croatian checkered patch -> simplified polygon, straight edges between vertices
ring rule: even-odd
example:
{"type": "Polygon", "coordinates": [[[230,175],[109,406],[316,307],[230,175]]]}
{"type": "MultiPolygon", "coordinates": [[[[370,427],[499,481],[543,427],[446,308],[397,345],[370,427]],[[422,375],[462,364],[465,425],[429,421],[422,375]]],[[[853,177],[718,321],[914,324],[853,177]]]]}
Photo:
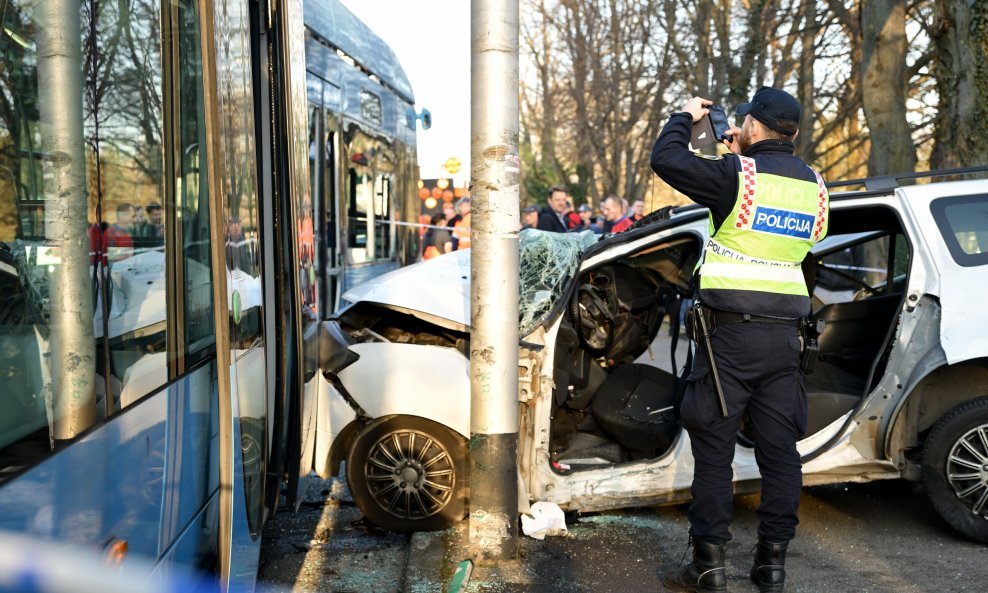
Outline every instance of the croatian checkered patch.
{"type": "Polygon", "coordinates": [[[754,159],[747,157],[739,156],[742,170],[741,182],[742,186],[740,206],[735,224],[736,229],[750,229],[753,218],[753,206],[756,182],[756,165],[754,159]]]}
{"type": "Polygon", "coordinates": [[[828,204],[829,198],[825,182],[817,171],[813,170],[814,174],[818,183],[819,190],[818,197],[818,210],[816,216],[816,222],[813,229],[812,238],[815,242],[819,241],[823,232],[823,227],[828,215],[829,206],[828,204]]]}

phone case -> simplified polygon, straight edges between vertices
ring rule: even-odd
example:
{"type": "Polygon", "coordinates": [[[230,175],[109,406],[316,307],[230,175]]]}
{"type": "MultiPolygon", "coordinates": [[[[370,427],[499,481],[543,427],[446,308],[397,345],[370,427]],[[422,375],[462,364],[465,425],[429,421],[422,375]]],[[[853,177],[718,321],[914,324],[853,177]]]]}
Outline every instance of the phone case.
{"type": "Polygon", "coordinates": [[[693,123],[690,144],[694,150],[705,147],[715,143],[718,141],[714,133],[714,130],[709,116],[705,115],[698,121],[693,123]]]}

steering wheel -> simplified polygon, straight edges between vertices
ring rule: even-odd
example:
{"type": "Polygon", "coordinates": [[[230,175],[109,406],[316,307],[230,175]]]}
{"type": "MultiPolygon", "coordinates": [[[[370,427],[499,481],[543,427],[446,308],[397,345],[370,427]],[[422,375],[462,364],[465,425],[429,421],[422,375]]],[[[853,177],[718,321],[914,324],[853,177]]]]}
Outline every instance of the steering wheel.
{"type": "Polygon", "coordinates": [[[571,314],[575,323],[577,336],[582,347],[593,356],[600,356],[607,352],[613,343],[614,335],[614,319],[606,300],[606,295],[603,290],[590,284],[584,284],[579,286],[574,295],[571,308],[571,314]]]}

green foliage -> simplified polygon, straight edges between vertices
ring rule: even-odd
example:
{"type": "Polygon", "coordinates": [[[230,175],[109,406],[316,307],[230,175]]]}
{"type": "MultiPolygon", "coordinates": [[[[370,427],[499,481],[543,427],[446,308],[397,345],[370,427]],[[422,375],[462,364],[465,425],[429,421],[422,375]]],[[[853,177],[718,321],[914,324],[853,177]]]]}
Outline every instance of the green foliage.
{"type": "Polygon", "coordinates": [[[531,135],[527,133],[522,133],[519,149],[521,157],[523,174],[522,173],[521,203],[527,205],[545,205],[549,189],[558,186],[565,187],[572,200],[575,207],[586,202],[587,191],[585,185],[581,181],[586,178],[585,174],[581,174],[582,170],[579,166],[576,172],[579,181],[574,184],[568,182],[569,175],[567,171],[562,171],[567,179],[562,179],[554,167],[549,163],[544,162],[533,148],[531,135]]]}
{"type": "Polygon", "coordinates": [[[548,189],[560,183],[553,169],[538,156],[533,149],[530,134],[523,132],[519,148],[522,164],[522,176],[521,203],[540,205],[545,203],[548,189]]]}

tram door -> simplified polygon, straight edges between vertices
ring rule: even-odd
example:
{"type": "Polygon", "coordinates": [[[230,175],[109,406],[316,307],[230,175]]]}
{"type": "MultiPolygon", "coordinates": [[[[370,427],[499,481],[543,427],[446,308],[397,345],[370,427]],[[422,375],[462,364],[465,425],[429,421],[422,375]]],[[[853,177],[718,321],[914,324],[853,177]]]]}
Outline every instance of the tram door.
{"type": "MultiPolygon", "coordinates": [[[[267,349],[277,349],[277,337],[297,338],[310,327],[317,307],[312,279],[315,275],[313,208],[307,169],[307,119],[301,1],[292,0],[265,8],[236,0],[215,0],[227,29],[218,29],[214,40],[221,51],[208,79],[215,81],[216,103],[207,115],[224,158],[210,160],[210,195],[215,206],[215,225],[224,232],[213,236],[213,252],[227,268],[214,278],[215,291],[219,409],[219,575],[230,591],[251,591],[257,569],[261,532],[265,518],[265,480],[280,480],[281,472],[270,473],[269,462],[279,423],[268,421],[276,405],[266,373],[271,373],[267,349]],[[274,283],[274,290],[287,293],[284,318],[279,318],[278,300],[264,300],[265,289],[274,283]],[[274,233],[268,223],[277,210],[285,223],[274,233]],[[270,257],[270,243],[277,243],[278,257],[270,257]],[[255,102],[274,109],[254,111],[255,102]],[[264,73],[252,79],[254,72],[273,73],[271,80],[264,73]],[[260,39],[251,47],[251,32],[260,39]],[[266,315],[266,309],[274,307],[275,315],[266,315]],[[254,88],[243,84],[254,79],[254,88]]],[[[292,350],[279,378],[287,385],[291,400],[306,399],[296,379],[301,361],[307,359],[298,341],[283,346],[292,350]]],[[[286,456],[289,473],[297,460],[288,457],[295,444],[290,442],[286,456]]],[[[307,403],[298,403],[303,415],[307,403]]]]}

